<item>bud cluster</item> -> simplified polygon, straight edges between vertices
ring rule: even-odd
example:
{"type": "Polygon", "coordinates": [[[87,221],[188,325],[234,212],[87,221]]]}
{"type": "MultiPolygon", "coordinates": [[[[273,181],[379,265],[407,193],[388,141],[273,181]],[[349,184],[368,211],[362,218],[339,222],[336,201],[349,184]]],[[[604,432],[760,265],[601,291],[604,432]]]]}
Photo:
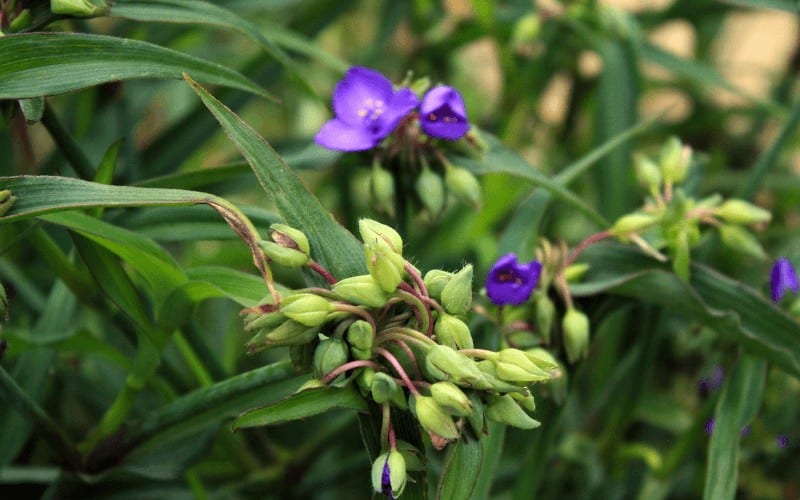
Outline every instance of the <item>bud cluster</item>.
{"type": "MultiPolygon", "coordinates": [[[[294,360],[312,370],[316,378],[312,385],[354,385],[366,399],[388,409],[407,410],[413,414],[435,447],[441,449],[467,432],[479,437],[487,432],[487,418],[528,430],[540,424],[529,415],[535,407],[529,384],[551,380],[558,365],[549,353],[540,349],[526,351],[510,348],[495,351],[476,349],[467,321],[472,307],[473,266],[467,265],[457,272],[432,270],[423,275],[403,257],[403,241],[391,227],[363,218],[359,224],[368,274],[337,280],[328,288],[309,288],[293,291],[276,304],[264,304],[245,311],[245,329],[253,335],[247,345],[250,353],[274,346],[291,346],[294,360]]],[[[373,482],[377,491],[385,491],[389,483],[394,496],[402,492],[401,460],[390,445],[386,454],[380,456],[373,466],[373,482]]],[[[291,228],[273,226],[272,237],[277,246],[286,249],[295,244],[297,253],[307,258],[309,251],[305,237],[291,228]]],[[[303,259],[287,256],[262,242],[260,246],[272,259],[285,258],[284,262],[295,265],[303,259]]]]}

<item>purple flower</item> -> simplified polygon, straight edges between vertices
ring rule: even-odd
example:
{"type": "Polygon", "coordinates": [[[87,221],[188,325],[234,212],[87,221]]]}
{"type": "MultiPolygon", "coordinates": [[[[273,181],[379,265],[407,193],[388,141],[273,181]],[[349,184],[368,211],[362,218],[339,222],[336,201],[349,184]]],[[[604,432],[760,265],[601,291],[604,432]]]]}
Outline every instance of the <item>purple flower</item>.
{"type": "Polygon", "coordinates": [[[509,253],[499,258],[488,273],[486,285],[487,295],[492,302],[497,305],[520,305],[528,300],[540,277],[542,266],[540,262],[534,260],[526,264],[519,264],[515,254],[509,253]]]}
{"type": "Polygon", "coordinates": [[[393,131],[402,119],[418,105],[418,100],[414,92],[407,88],[394,90],[390,81],[380,73],[364,67],[353,67],[346,73],[344,78],[335,87],[332,100],[335,117],[324,124],[315,137],[316,143],[329,149],[341,151],[360,151],[373,148],[393,131]]]}
{"type": "Polygon", "coordinates": [[[387,495],[390,500],[394,500],[393,492],[391,482],[391,473],[389,463],[388,454],[385,462],[383,467],[381,479],[382,493],[387,495]]]}
{"type": "Polygon", "coordinates": [[[779,303],[789,289],[796,295],[800,289],[800,284],[797,273],[795,269],[787,258],[782,257],[776,260],[772,268],[770,282],[772,299],[775,303],[779,303]]]}
{"type": "Polygon", "coordinates": [[[724,372],[720,366],[716,365],[712,371],[711,375],[708,377],[703,377],[699,383],[699,389],[700,395],[704,397],[720,389],[724,380],[724,372]]]}
{"type": "Polygon", "coordinates": [[[469,129],[465,106],[462,96],[453,88],[448,86],[437,86],[427,92],[423,98],[420,107],[420,122],[425,133],[432,137],[449,140],[456,140],[461,138],[469,129]]]}
{"type": "Polygon", "coordinates": [[[781,434],[777,436],[776,437],[776,446],[779,448],[783,449],[787,447],[788,447],[788,438],[785,434],[781,434]]]}
{"type": "Polygon", "coordinates": [[[712,417],[707,420],[705,426],[705,434],[710,436],[713,432],[715,424],[715,419],[712,417]]]}

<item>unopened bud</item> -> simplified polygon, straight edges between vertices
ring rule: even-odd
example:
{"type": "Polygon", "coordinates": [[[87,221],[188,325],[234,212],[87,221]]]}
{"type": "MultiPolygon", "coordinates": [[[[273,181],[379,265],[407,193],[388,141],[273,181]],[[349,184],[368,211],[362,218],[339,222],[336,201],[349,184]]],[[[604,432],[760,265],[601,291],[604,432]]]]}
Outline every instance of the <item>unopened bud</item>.
{"type": "Polygon", "coordinates": [[[446,165],[445,174],[445,184],[449,192],[453,194],[459,200],[477,210],[481,206],[482,200],[480,185],[476,177],[468,170],[450,165],[446,165]]]}
{"type": "Polygon", "coordinates": [[[386,304],[388,298],[386,294],[378,283],[371,275],[360,275],[340,280],[332,286],[332,291],[347,302],[370,307],[381,307],[386,304]]]}
{"type": "Polygon", "coordinates": [[[244,328],[248,332],[257,330],[274,328],[286,320],[286,317],[282,314],[278,312],[271,312],[267,313],[264,313],[249,315],[245,317],[244,328]]]}
{"type": "Polygon", "coordinates": [[[385,169],[381,167],[379,163],[375,162],[372,167],[370,178],[370,190],[375,208],[393,217],[395,208],[395,186],[394,179],[391,173],[385,169]]]}
{"type": "Polygon", "coordinates": [[[457,386],[450,382],[443,381],[432,384],[430,388],[432,398],[450,415],[461,417],[470,415],[472,412],[472,405],[468,396],[457,386]]]}
{"type": "Polygon", "coordinates": [[[445,345],[457,350],[462,349],[471,349],[474,347],[472,337],[468,326],[462,321],[454,316],[444,313],[440,313],[435,323],[434,332],[438,343],[445,345]]]}
{"type": "Polygon", "coordinates": [[[454,274],[452,278],[444,287],[441,293],[441,304],[448,313],[455,315],[464,315],[471,310],[472,302],[472,290],[473,268],[471,264],[468,264],[458,272],[454,274]]]}
{"type": "Polygon", "coordinates": [[[531,360],[523,351],[511,348],[507,348],[500,351],[496,360],[496,372],[498,377],[506,381],[526,384],[546,380],[550,378],[550,373],[541,369],[535,364],[531,360]]]}
{"type": "Polygon", "coordinates": [[[514,392],[508,393],[514,400],[518,405],[528,412],[533,413],[536,407],[534,398],[530,391],[526,388],[523,392],[514,392]]]}
{"type": "Polygon", "coordinates": [[[285,224],[274,223],[270,225],[269,232],[272,241],[282,246],[297,250],[307,255],[310,255],[310,246],[306,235],[301,231],[285,224]]]}
{"type": "Polygon", "coordinates": [[[435,379],[445,381],[450,380],[463,385],[473,386],[481,381],[482,374],[480,370],[472,359],[464,355],[445,345],[438,345],[430,350],[425,357],[425,365],[430,375],[435,379]]]}
{"type": "Polygon", "coordinates": [[[559,370],[559,364],[555,357],[548,351],[540,347],[536,347],[525,351],[524,350],[526,356],[539,368],[552,374],[553,374],[559,370]]]}
{"type": "Polygon", "coordinates": [[[364,248],[366,263],[367,268],[370,274],[385,292],[390,293],[394,292],[402,281],[406,273],[403,258],[397,254],[391,252],[387,252],[382,248],[369,245],[365,243],[364,248]]]}
{"type": "Polygon", "coordinates": [[[298,322],[308,326],[319,326],[325,323],[329,314],[333,309],[332,304],[326,299],[318,295],[310,293],[299,293],[285,297],[280,307],[280,312],[286,316],[298,322]]]}
{"type": "Polygon", "coordinates": [[[445,202],[445,193],[444,184],[440,176],[433,172],[426,164],[423,168],[415,183],[415,190],[422,203],[425,208],[434,218],[438,216],[444,208],[445,202]]]}
{"type": "Polygon", "coordinates": [[[509,394],[499,396],[490,395],[487,410],[487,417],[495,421],[523,429],[531,429],[541,426],[539,422],[529,416],[515,401],[509,394]]]}
{"type": "Polygon", "coordinates": [[[417,419],[425,430],[442,438],[449,441],[457,439],[459,435],[458,430],[452,417],[431,397],[421,395],[417,396],[411,395],[412,401],[410,405],[417,419]]]}
{"type": "Polygon", "coordinates": [[[364,320],[357,320],[348,327],[347,334],[347,340],[353,348],[365,350],[370,350],[372,347],[375,334],[370,323],[364,320]]]}
{"type": "Polygon", "coordinates": [[[721,240],[724,245],[736,251],[761,259],[766,258],[764,249],[752,233],[743,227],[729,224],[723,224],[718,227],[721,240]]]}
{"type": "Polygon", "coordinates": [[[64,15],[78,17],[94,17],[104,15],[108,10],[108,5],[105,1],[101,0],[50,0],[50,11],[54,14],[64,15]]]}
{"type": "Polygon", "coordinates": [[[531,42],[537,38],[541,29],[541,22],[537,13],[529,13],[518,19],[513,28],[512,35],[512,42],[517,45],[531,42]]]}
{"type": "Polygon", "coordinates": [[[472,413],[465,418],[472,428],[476,436],[481,436],[484,434],[488,433],[486,418],[486,408],[484,402],[477,393],[473,392],[469,395],[472,408],[472,413]]]}
{"type": "Polygon", "coordinates": [[[375,492],[385,495],[390,498],[396,498],[402,494],[407,482],[407,473],[405,457],[397,450],[393,450],[378,456],[372,466],[371,477],[373,488],[375,492]]]}
{"type": "Polygon", "coordinates": [[[672,137],[667,142],[662,149],[659,157],[659,161],[662,178],[667,182],[674,184],[682,181],[685,179],[691,159],[691,150],[688,146],[684,146],[679,139],[672,137]]]}
{"type": "Polygon", "coordinates": [[[501,379],[497,373],[497,365],[495,361],[486,359],[477,362],[476,365],[483,375],[479,383],[473,385],[474,388],[482,390],[489,390],[502,393],[518,391],[522,388],[518,385],[501,379]]]}
{"type": "Polygon", "coordinates": [[[13,33],[18,32],[27,28],[32,25],[33,17],[29,8],[24,9],[10,22],[8,27],[10,32],[13,33]]]}
{"type": "Polygon", "coordinates": [[[344,341],[335,338],[332,338],[321,341],[315,350],[313,363],[315,374],[321,378],[348,361],[348,348],[344,341]]]}
{"type": "Polygon", "coordinates": [[[290,319],[287,319],[277,327],[273,329],[264,329],[253,337],[247,344],[248,352],[252,353],[267,347],[301,345],[307,343],[314,339],[317,335],[319,328],[307,326],[290,319]]]}
{"type": "Polygon", "coordinates": [[[5,215],[11,208],[16,199],[12,194],[11,190],[0,190],[0,216],[5,215]]]}
{"type": "Polygon", "coordinates": [[[589,339],[589,321],[587,316],[583,313],[573,308],[569,308],[562,319],[562,327],[564,335],[564,345],[569,362],[573,363],[581,359],[585,358],[588,353],[589,339]]]}
{"type": "Polygon", "coordinates": [[[550,344],[553,321],[555,314],[555,306],[552,300],[548,297],[546,293],[541,293],[534,303],[535,324],[538,332],[546,344],[550,344]]]}
{"type": "Polygon", "coordinates": [[[637,212],[631,214],[625,215],[619,218],[610,229],[611,233],[616,236],[623,236],[631,233],[635,233],[645,229],[651,226],[660,220],[660,215],[637,212]]]}
{"type": "Polygon", "coordinates": [[[370,387],[372,398],[377,404],[382,404],[391,400],[396,394],[398,390],[398,385],[390,376],[382,372],[378,372],[373,375],[371,386],[370,387]]]}
{"type": "Polygon", "coordinates": [[[426,273],[424,279],[424,283],[431,297],[437,300],[440,300],[443,289],[447,285],[454,275],[452,273],[437,269],[433,269],[426,273]]]}
{"type": "Polygon", "coordinates": [[[356,383],[362,391],[362,393],[366,395],[371,393],[371,388],[376,372],[373,368],[369,367],[365,367],[360,369],[358,374],[356,378],[356,383]]]}
{"type": "Polygon", "coordinates": [[[574,282],[578,282],[583,276],[590,268],[590,265],[587,263],[575,263],[568,266],[564,269],[564,278],[570,283],[574,282]]]}
{"type": "Polygon", "coordinates": [[[367,245],[380,247],[387,244],[390,250],[402,256],[402,252],[403,244],[401,236],[392,228],[384,224],[378,222],[373,219],[359,219],[359,231],[362,241],[367,245]]]}
{"type": "Polygon", "coordinates": [[[747,225],[771,221],[771,213],[767,210],[760,207],[739,199],[729,199],[713,211],[714,215],[729,223],[747,225]]]}
{"type": "Polygon", "coordinates": [[[309,255],[298,250],[286,247],[272,241],[261,240],[257,243],[261,249],[270,260],[280,265],[290,268],[298,268],[307,264],[309,260],[309,255]]]}
{"type": "Polygon", "coordinates": [[[635,158],[635,172],[638,183],[644,188],[653,191],[659,189],[662,179],[661,172],[658,165],[649,158],[642,155],[637,155],[635,158]]]}

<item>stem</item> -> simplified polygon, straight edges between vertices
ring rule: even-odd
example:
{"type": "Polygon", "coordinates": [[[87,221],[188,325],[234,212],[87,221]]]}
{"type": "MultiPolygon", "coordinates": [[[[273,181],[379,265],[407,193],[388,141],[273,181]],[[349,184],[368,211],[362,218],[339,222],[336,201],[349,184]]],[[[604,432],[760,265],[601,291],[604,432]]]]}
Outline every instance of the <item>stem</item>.
{"type": "Polygon", "coordinates": [[[370,324],[373,330],[373,332],[377,332],[377,327],[374,318],[368,313],[364,310],[357,306],[348,303],[342,302],[335,302],[331,305],[333,305],[335,310],[338,311],[351,313],[358,316],[362,318],[370,324]]]}
{"type": "Polygon", "coordinates": [[[414,339],[418,343],[427,347],[437,345],[437,343],[423,333],[408,327],[398,326],[385,329],[378,333],[377,337],[380,342],[381,337],[388,339],[390,334],[391,335],[399,334],[410,339],[414,339]]]}
{"type": "Polygon", "coordinates": [[[336,377],[345,372],[351,370],[363,367],[370,367],[376,370],[381,370],[381,366],[370,360],[354,360],[340,366],[330,372],[322,378],[321,382],[326,385],[336,378],[336,377]]]}
{"type": "Polygon", "coordinates": [[[181,331],[175,331],[173,335],[174,341],[185,361],[201,386],[206,387],[212,385],[214,381],[211,375],[204,365],[191,345],[181,331]]]}
{"type": "Polygon", "coordinates": [[[498,354],[493,351],[482,349],[461,349],[456,351],[467,356],[476,357],[478,358],[492,360],[497,358],[498,354]]]}
{"type": "Polygon", "coordinates": [[[414,312],[418,312],[417,318],[420,323],[421,330],[424,330],[428,336],[432,336],[433,332],[433,318],[430,309],[424,304],[422,299],[412,287],[406,283],[401,283],[398,293],[400,296],[410,300],[416,307],[414,312]]]}
{"type": "Polygon", "coordinates": [[[313,260],[309,260],[308,265],[310,269],[314,271],[325,279],[330,285],[336,284],[338,280],[325,268],[320,264],[313,260]]]}
{"type": "Polygon", "coordinates": [[[408,261],[404,261],[404,268],[409,275],[415,283],[422,297],[429,297],[429,293],[423,279],[414,267],[408,261]]]}
{"type": "Polygon", "coordinates": [[[409,378],[402,366],[393,354],[384,348],[378,346],[374,351],[385,358],[392,366],[403,381],[403,382],[412,394],[417,397],[422,396],[409,378]]]}
{"type": "Polygon", "coordinates": [[[390,445],[390,434],[393,438],[394,434],[391,422],[390,405],[387,401],[381,405],[382,417],[380,439],[382,449],[387,449],[390,445]]]}
{"type": "Polygon", "coordinates": [[[611,231],[607,230],[589,236],[574,247],[571,253],[564,263],[564,268],[570,265],[578,258],[580,254],[590,246],[612,236],[611,231]]]}
{"type": "Polygon", "coordinates": [[[404,352],[408,357],[412,364],[412,368],[414,369],[414,374],[416,379],[423,379],[419,364],[413,352],[407,344],[406,342],[401,339],[397,338],[392,338],[387,340],[399,346],[404,352]]]}
{"type": "Polygon", "coordinates": [[[43,113],[41,121],[68,162],[72,165],[79,177],[85,180],[92,180],[94,177],[95,167],[66,128],[64,126],[48,104],[46,103],[44,107],[43,113]]]}
{"type": "MultiPolygon", "coordinates": [[[[388,434],[389,448],[393,451],[397,449],[397,447],[396,438],[394,429],[392,425],[390,420],[389,422],[388,434]]],[[[388,404],[385,405],[388,407],[388,404]]]]}
{"type": "Polygon", "coordinates": [[[567,283],[565,278],[563,272],[557,275],[555,279],[556,284],[568,309],[573,309],[573,301],[570,292],[569,292],[567,283]]]}

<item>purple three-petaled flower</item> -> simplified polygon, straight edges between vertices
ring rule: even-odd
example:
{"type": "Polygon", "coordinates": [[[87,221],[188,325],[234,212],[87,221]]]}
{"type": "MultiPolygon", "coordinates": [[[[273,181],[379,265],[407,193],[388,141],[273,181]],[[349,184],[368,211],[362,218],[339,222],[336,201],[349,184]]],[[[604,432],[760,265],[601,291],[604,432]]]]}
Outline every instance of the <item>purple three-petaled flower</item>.
{"type": "Polygon", "coordinates": [[[770,282],[772,299],[775,303],[779,303],[789,289],[796,295],[800,289],[800,280],[798,280],[798,275],[795,269],[787,258],[782,257],[776,260],[772,268],[770,282]]]}
{"type": "Polygon", "coordinates": [[[449,140],[458,140],[467,132],[469,128],[464,101],[461,95],[454,88],[447,86],[437,86],[427,92],[423,98],[420,107],[420,121],[423,131],[431,137],[449,140]]]}
{"type": "Polygon", "coordinates": [[[394,500],[393,490],[391,483],[391,471],[390,471],[388,455],[382,471],[381,483],[382,489],[382,493],[386,494],[389,500],[394,500]]]}
{"type": "Polygon", "coordinates": [[[535,260],[525,264],[518,263],[516,254],[510,253],[499,258],[492,267],[487,277],[486,288],[489,299],[496,305],[520,305],[527,301],[538,282],[543,264],[535,260]]]}
{"type": "Polygon", "coordinates": [[[364,67],[354,67],[346,72],[344,79],[335,86],[332,100],[335,117],[324,124],[315,137],[315,142],[325,148],[341,151],[361,151],[373,148],[392,132],[402,119],[418,106],[418,100],[414,92],[407,88],[394,90],[390,81],[380,73],[364,67]]]}

